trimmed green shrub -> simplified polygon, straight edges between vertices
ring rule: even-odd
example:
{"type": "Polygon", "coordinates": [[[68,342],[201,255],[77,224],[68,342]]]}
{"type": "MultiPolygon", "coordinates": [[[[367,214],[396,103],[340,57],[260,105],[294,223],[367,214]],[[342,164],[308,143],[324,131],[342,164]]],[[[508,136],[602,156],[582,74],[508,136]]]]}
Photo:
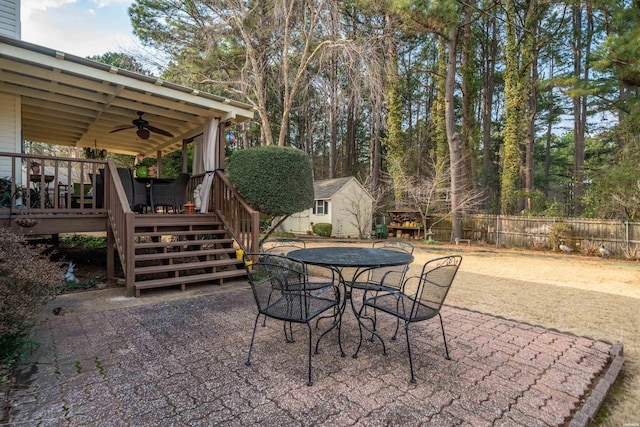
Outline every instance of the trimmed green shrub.
{"type": "Polygon", "coordinates": [[[255,209],[271,216],[287,216],[313,207],[314,196],[312,172],[310,159],[305,153],[295,148],[275,146],[271,145],[235,151],[229,159],[228,174],[230,180],[244,199],[255,209]]]}
{"type": "Polygon", "coordinates": [[[314,234],[319,236],[326,237],[331,237],[332,229],[332,224],[328,223],[316,223],[312,225],[312,230],[314,234]]]}

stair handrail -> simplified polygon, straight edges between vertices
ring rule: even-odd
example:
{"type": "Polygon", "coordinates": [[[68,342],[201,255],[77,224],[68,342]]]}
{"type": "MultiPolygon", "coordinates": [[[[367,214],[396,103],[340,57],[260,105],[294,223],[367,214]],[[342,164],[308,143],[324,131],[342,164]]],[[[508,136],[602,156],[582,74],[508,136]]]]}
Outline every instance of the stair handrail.
{"type": "Polygon", "coordinates": [[[260,231],[259,224],[260,213],[252,208],[241,196],[222,170],[216,170],[214,174],[214,179],[213,194],[214,210],[229,232],[243,251],[254,253],[259,251],[259,235],[260,231]]]}
{"type": "MultiPolygon", "coordinates": [[[[113,244],[117,250],[123,270],[125,278],[125,294],[129,297],[134,296],[135,290],[135,251],[134,244],[135,222],[135,214],[131,209],[123,186],[117,171],[117,167],[115,163],[112,159],[107,159],[104,176],[105,194],[105,207],[108,213],[109,226],[108,235],[108,256],[112,256],[113,252],[113,244]]],[[[108,261],[108,268],[111,269],[113,263],[108,261]]],[[[108,272],[108,276],[112,276],[113,272],[108,272]]],[[[109,277],[110,281],[114,278],[109,277]]]]}

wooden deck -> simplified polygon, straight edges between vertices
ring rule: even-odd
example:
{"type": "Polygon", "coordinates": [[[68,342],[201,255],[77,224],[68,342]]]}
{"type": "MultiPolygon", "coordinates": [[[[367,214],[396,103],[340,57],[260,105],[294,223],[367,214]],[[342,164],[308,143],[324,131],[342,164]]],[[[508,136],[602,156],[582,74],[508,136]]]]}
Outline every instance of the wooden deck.
{"type": "MultiPolygon", "coordinates": [[[[107,232],[107,277],[109,281],[124,284],[126,296],[140,296],[143,289],[174,286],[184,289],[187,285],[195,283],[221,284],[224,280],[246,276],[242,260],[235,259],[236,248],[242,249],[246,252],[258,251],[259,213],[251,209],[222,174],[215,174],[209,202],[209,214],[158,213],[140,214],[131,210],[113,160],[103,161],[55,158],[0,153],[0,160],[9,159],[11,199],[0,204],[0,225],[25,235],[56,235],[68,233],[107,232]],[[103,201],[86,192],[87,187],[95,189],[98,169],[104,169],[103,201]],[[18,167],[23,163],[28,163],[37,159],[45,173],[35,176],[30,170],[18,167]],[[125,277],[115,277],[115,256],[119,257],[125,277]],[[76,187],[80,196],[73,196],[68,188],[76,187]],[[17,184],[32,183],[28,187],[17,184]]],[[[188,188],[189,195],[204,175],[192,176],[188,188]]]]}
{"type": "MultiPolygon", "coordinates": [[[[183,291],[188,284],[204,283],[219,285],[228,279],[234,279],[247,276],[241,260],[236,259],[235,251],[238,247],[215,214],[134,214],[133,261],[133,287],[135,296],[141,296],[141,290],[160,287],[178,287],[183,291]]],[[[89,232],[107,232],[109,225],[108,212],[102,211],[89,213],[32,214],[27,217],[38,221],[33,227],[21,226],[17,220],[24,215],[13,215],[10,228],[17,233],[34,236],[89,232]]],[[[0,226],[9,227],[9,216],[2,215],[0,219],[0,226]]],[[[127,276],[113,279],[126,286],[127,276]]]]}
{"type": "Polygon", "coordinates": [[[135,215],[134,249],[134,264],[133,273],[135,277],[134,287],[136,296],[140,296],[141,290],[160,287],[179,286],[183,291],[188,284],[199,283],[222,284],[224,280],[246,276],[243,261],[236,258],[236,248],[234,239],[230,237],[223,224],[215,214],[198,214],[192,215],[176,214],[135,215]]]}

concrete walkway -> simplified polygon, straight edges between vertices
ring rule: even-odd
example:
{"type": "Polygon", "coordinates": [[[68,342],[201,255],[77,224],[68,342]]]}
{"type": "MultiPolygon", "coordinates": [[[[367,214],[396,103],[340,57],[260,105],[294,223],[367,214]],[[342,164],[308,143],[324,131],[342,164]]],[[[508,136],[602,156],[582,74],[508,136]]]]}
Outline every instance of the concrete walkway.
{"type": "MultiPolygon", "coordinates": [[[[245,282],[181,292],[171,290],[147,295],[137,299],[123,299],[121,289],[58,296],[37,328],[35,338],[41,345],[31,361],[22,367],[21,388],[11,394],[11,426],[236,426],[259,425],[295,426],[314,425],[338,426],[419,425],[448,426],[583,426],[593,417],[624,362],[620,346],[451,307],[442,310],[452,360],[446,361],[438,319],[415,325],[411,331],[417,385],[410,384],[405,337],[387,341],[388,355],[383,355],[380,343],[365,341],[357,359],[351,357],[358,340],[357,322],[348,308],[343,320],[343,344],[348,357],[340,358],[335,331],[321,342],[320,354],[313,356],[314,386],[306,387],[306,326],[294,326],[295,344],[284,344],[281,322],[267,321],[267,327],[258,329],[251,367],[244,364],[255,316],[253,298],[245,282]]],[[[392,334],[396,321],[382,317],[380,330],[385,338],[392,334]]]]}

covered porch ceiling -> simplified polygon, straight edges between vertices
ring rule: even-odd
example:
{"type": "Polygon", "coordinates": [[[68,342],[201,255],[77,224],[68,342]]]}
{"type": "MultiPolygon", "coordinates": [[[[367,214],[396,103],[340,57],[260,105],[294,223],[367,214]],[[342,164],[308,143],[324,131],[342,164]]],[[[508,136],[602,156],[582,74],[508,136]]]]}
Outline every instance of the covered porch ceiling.
{"type": "Polygon", "coordinates": [[[211,118],[219,118],[224,123],[236,124],[253,118],[253,111],[250,105],[169,83],[156,78],[143,75],[22,41],[0,36],[0,91],[21,96],[21,127],[24,140],[69,146],[98,148],[113,152],[135,155],[139,154],[155,156],[158,151],[165,153],[181,148],[183,141],[202,133],[204,124],[211,118]],[[147,140],[138,138],[135,128],[110,133],[114,128],[130,125],[138,116],[137,112],[143,112],[150,125],[172,133],[171,137],[152,132],[147,140]]]}

